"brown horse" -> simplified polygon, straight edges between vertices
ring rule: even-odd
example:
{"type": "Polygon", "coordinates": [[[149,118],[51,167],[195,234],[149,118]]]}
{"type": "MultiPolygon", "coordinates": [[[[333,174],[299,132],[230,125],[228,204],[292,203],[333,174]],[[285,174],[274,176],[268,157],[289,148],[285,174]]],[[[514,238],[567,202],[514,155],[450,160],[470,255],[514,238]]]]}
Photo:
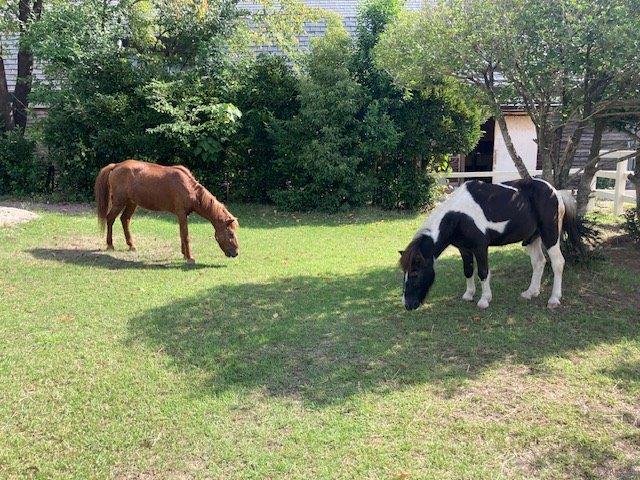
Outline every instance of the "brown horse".
{"type": "Polygon", "coordinates": [[[136,250],[129,228],[130,220],[138,205],[149,210],[171,212],[178,216],[183,257],[189,262],[194,262],[189,243],[187,218],[190,213],[195,212],[211,222],[215,231],[215,238],[226,256],[235,258],[238,254],[238,242],[236,231],[239,225],[237,220],[226,208],[223,204],[195,179],[191,172],[185,166],[163,166],[135,160],[127,160],[120,163],[107,165],[98,174],[94,188],[98,217],[102,230],[107,224],[107,250],[113,250],[112,226],[117,216],[122,212],[121,220],[127,244],[132,252],[136,250]]]}

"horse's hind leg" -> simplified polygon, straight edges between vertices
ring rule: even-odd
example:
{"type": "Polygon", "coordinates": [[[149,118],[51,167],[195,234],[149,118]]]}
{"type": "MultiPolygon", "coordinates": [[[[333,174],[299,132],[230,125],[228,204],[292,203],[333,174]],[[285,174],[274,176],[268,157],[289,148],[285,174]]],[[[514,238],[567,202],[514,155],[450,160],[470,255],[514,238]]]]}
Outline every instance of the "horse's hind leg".
{"type": "Polygon", "coordinates": [[[124,202],[118,202],[114,199],[112,203],[111,209],[107,215],[106,221],[107,225],[107,250],[113,250],[113,225],[117,217],[124,208],[124,202]]]}
{"type": "Polygon", "coordinates": [[[125,208],[121,216],[121,221],[126,241],[130,251],[135,252],[136,250],[130,230],[130,222],[133,215],[137,207],[135,203],[129,202],[125,208]]]}
{"type": "Polygon", "coordinates": [[[474,272],[474,264],[473,255],[472,251],[466,249],[460,248],[460,252],[463,262],[463,266],[464,274],[466,278],[466,290],[462,297],[465,301],[472,301],[476,291],[475,281],[473,276],[474,272]]]}
{"type": "Polygon", "coordinates": [[[548,302],[548,308],[554,308],[560,305],[560,300],[562,296],[562,278],[565,261],[560,248],[559,240],[555,245],[548,249],[548,251],[554,275],[552,294],[548,302]]]}
{"type": "Polygon", "coordinates": [[[526,299],[530,299],[539,295],[542,276],[545,269],[546,259],[542,250],[542,241],[540,237],[537,237],[536,239],[526,246],[526,248],[530,256],[532,268],[532,275],[530,285],[527,290],[521,293],[521,296],[526,299]]]}
{"type": "Polygon", "coordinates": [[[557,217],[542,224],[540,229],[543,244],[547,248],[554,275],[553,287],[551,296],[547,304],[549,308],[554,308],[560,305],[560,300],[562,296],[562,278],[565,260],[560,248],[560,239],[565,211],[564,205],[560,199],[557,206],[557,217]]]}

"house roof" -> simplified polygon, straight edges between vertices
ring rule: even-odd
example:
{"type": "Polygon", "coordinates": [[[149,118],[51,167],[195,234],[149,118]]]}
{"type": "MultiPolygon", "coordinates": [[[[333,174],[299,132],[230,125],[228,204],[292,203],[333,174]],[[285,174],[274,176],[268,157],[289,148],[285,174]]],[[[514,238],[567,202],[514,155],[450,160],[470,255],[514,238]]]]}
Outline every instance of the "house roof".
{"type": "MultiPolygon", "coordinates": [[[[365,4],[366,0],[302,0],[304,4],[310,7],[322,8],[340,15],[343,19],[343,24],[350,35],[355,35],[356,31],[358,13],[361,7],[365,4]]],[[[312,38],[324,35],[326,31],[326,24],[323,22],[308,22],[303,26],[307,34],[299,36],[299,44],[302,49],[308,49],[312,38]]],[[[407,0],[404,7],[411,10],[417,10],[422,8],[430,0],[407,0]]],[[[247,10],[252,11],[260,10],[263,7],[255,1],[241,1],[238,6],[247,10]]],[[[271,52],[279,52],[278,48],[274,45],[267,45],[258,47],[258,51],[271,52]]]]}

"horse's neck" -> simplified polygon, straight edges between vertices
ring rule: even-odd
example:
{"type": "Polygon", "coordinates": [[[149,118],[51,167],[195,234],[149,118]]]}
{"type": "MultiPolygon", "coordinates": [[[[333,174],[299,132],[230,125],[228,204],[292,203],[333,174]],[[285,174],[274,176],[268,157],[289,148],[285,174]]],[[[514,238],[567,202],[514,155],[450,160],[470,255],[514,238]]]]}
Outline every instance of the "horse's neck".
{"type": "Polygon", "coordinates": [[[203,187],[199,186],[194,209],[198,214],[211,222],[216,228],[222,225],[222,224],[229,215],[224,205],[220,202],[207,190],[203,187]]]}
{"type": "Polygon", "coordinates": [[[435,232],[429,228],[423,228],[417,233],[428,236],[433,240],[431,256],[438,258],[442,253],[451,243],[451,233],[449,228],[443,228],[439,223],[435,232]]]}

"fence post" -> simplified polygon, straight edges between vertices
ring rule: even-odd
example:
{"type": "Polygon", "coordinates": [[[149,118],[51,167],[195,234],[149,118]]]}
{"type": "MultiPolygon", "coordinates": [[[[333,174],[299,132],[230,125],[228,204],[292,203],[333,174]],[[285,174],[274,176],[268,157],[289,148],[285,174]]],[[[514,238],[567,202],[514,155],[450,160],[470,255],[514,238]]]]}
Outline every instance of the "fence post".
{"type": "Polygon", "coordinates": [[[620,215],[623,213],[624,197],[625,192],[626,188],[626,181],[627,177],[626,170],[627,161],[618,161],[616,167],[615,181],[614,196],[614,215],[620,215]]]}
{"type": "Polygon", "coordinates": [[[590,211],[594,209],[596,204],[596,196],[597,198],[596,192],[598,173],[599,172],[596,172],[591,181],[590,185],[590,189],[589,198],[587,206],[587,211],[590,211]]]}

